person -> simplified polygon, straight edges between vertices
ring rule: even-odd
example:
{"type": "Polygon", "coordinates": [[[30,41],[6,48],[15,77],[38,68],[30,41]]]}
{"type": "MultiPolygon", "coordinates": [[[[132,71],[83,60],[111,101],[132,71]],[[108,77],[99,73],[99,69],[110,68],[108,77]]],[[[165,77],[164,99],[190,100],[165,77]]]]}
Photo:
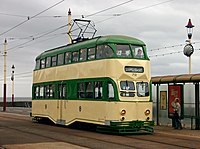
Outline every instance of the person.
{"type": "Polygon", "coordinates": [[[174,118],[173,116],[174,120],[174,125],[175,129],[180,129],[178,128],[182,129],[181,118],[180,119],[181,113],[181,107],[179,102],[179,98],[175,98],[173,102],[172,103],[172,107],[174,110],[174,118]]]}
{"type": "Polygon", "coordinates": [[[143,58],[142,51],[140,48],[137,52],[136,56],[134,57],[139,58],[143,58]]]}

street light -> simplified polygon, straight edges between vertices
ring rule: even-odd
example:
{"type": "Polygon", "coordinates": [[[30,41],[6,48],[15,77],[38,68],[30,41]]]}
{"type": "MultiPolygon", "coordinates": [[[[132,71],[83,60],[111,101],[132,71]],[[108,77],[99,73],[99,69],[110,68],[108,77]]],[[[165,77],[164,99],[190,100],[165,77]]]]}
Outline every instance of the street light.
{"type": "Polygon", "coordinates": [[[194,25],[192,23],[190,18],[188,22],[189,23],[185,26],[187,29],[188,38],[190,41],[192,37],[193,29],[194,25]]]}
{"type": "Polygon", "coordinates": [[[193,45],[192,47],[191,37],[192,39],[193,29],[194,25],[192,24],[191,19],[189,19],[188,24],[185,26],[187,29],[188,40],[185,41],[188,42],[186,46],[184,48],[184,52],[183,50],[185,56],[189,57],[189,74],[191,74],[191,55],[193,54],[194,50],[193,45]]]}
{"type": "Polygon", "coordinates": [[[15,66],[13,64],[11,68],[12,68],[11,76],[12,86],[12,106],[14,106],[14,72],[15,66]]]}

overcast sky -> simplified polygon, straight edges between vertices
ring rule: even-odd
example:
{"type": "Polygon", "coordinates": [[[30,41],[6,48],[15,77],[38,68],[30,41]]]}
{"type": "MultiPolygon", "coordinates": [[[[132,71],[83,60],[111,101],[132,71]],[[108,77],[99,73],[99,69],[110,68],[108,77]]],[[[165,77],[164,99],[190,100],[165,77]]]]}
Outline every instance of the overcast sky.
{"type": "Polygon", "coordinates": [[[199,69],[200,43],[200,9],[200,0],[135,0],[131,1],[125,0],[103,0],[99,1],[95,0],[66,0],[38,16],[27,21],[26,20],[61,1],[62,0],[36,0],[32,1],[22,0],[1,0],[0,11],[0,56],[0,97],[3,97],[3,44],[5,37],[8,41],[7,66],[7,96],[11,97],[11,82],[10,78],[11,72],[11,66],[15,64],[15,97],[31,97],[32,73],[35,63],[35,57],[45,50],[67,44],[67,35],[63,34],[63,33],[67,32],[67,27],[65,27],[45,36],[44,35],[62,26],[67,24],[67,13],[69,8],[72,10],[72,19],[80,18],[83,14],[87,19],[91,19],[94,23],[97,30],[96,36],[116,34],[121,35],[126,35],[138,38],[142,40],[146,43],[151,62],[151,75],[153,76],[181,74],[188,74],[188,58],[182,53],[187,37],[187,32],[185,27],[190,18],[195,26],[194,26],[192,41],[196,43],[193,45],[196,50],[192,56],[192,73],[199,73],[199,69]],[[26,22],[12,30],[9,29],[24,21],[26,22]],[[101,11],[114,6],[116,7],[102,12],[101,11]],[[102,13],[94,14],[97,12],[101,12],[102,13]],[[127,3],[122,5],[125,1],[127,3]],[[93,15],[89,17],[92,13],[93,15]]]}

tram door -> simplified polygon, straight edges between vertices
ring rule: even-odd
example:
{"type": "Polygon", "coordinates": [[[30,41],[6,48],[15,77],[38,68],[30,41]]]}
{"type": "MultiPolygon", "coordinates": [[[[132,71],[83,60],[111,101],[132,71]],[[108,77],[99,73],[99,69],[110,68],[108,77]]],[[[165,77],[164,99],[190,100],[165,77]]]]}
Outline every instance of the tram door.
{"type": "Polygon", "coordinates": [[[66,84],[61,84],[63,83],[59,84],[59,88],[58,89],[59,93],[58,94],[59,96],[57,97],[59,97],[57,101],[57,108],[58,118],[57,123],[63,124],[64,123],[62,114],[63,114],[64,103],[66,95],[66,84]]]}

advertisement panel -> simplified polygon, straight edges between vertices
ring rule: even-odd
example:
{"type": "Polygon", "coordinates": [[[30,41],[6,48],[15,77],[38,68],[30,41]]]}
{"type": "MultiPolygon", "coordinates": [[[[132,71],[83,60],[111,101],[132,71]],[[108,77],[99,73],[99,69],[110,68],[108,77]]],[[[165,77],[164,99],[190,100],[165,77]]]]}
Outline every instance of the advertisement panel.
{"type": "Polygon", "coordinates": [[[173,102],[174,102],[175,98],[179,98],[179,102],[181,106],[181,117],[183,117],[183,108],[184,110],[183,105],[183,85],[169,85],[168,88],[168,117],[171,118],[173,117],[174,110],[172,106],[173,102]]]}
{"type": "Polygon", "coordinates": [[[160,110],[167,110],[167,91],[160,91],[160,110]]]}

